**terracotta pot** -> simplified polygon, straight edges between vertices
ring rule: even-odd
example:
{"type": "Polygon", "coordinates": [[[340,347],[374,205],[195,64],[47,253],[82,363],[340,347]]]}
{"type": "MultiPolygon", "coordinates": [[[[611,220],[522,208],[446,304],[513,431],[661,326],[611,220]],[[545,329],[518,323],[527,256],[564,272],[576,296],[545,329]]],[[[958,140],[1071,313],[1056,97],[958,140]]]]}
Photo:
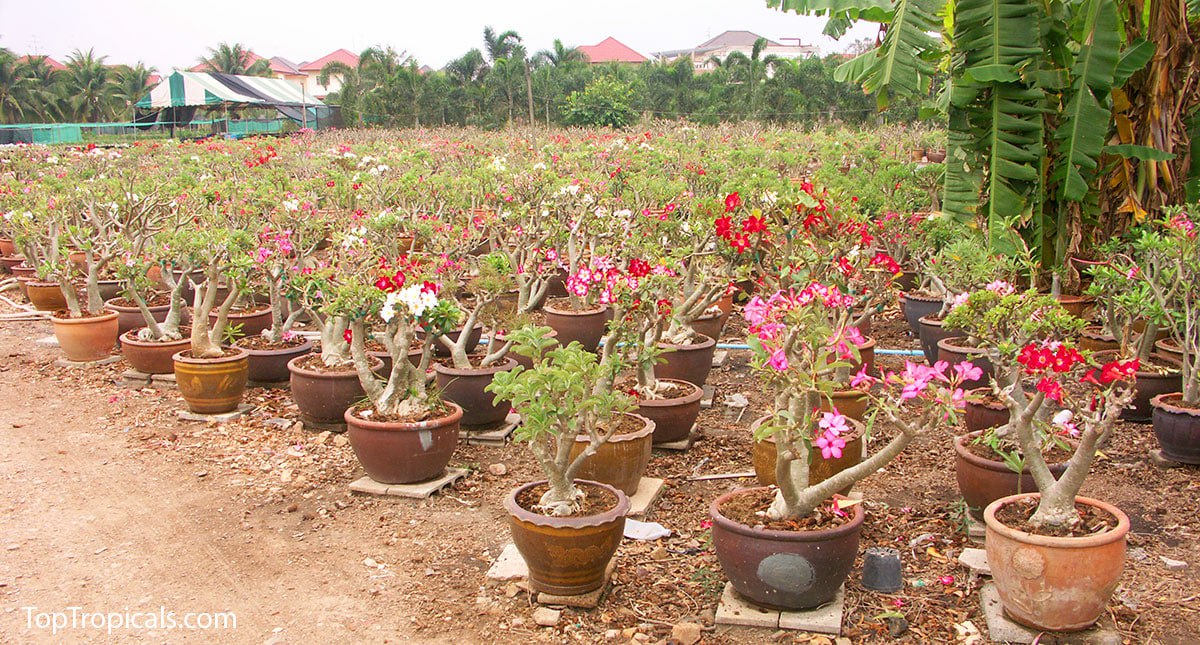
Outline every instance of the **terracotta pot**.
{"type": "MultiPolygon", "coordinates": [[[[1154,409],[1151,403],[1152,399],[1162,394],[1182,391],[1182,373],[1177,369],[1163,374],[1156,372],[1139,370],[1135,374],[1134,395],[1130,405],[1121,412],[1121,419],[1138,423],[1151,423],[1154,409]]],[[[1099,352],[1095,354],[1096,360],[1102,363],[1108,362],[1117,358],[1117,352],[1099,352]]]]}
{"type": "Polygon", "coordinates": [[[24,264],[19,264],[10,268],[10,270],[14,277],[20,278],[23,277],[32,279],[36,277],[36,268],[28,266],[24,264]]]}
{"type": "Polygon", "coordinates": [[[375,481],[387,484],[403,484],[424,481],[440,476],[444,471],[457,445],[462,409],[450,401],[444,403],[451,411],[447,415],[418,422],[379,422],[361,418],[352,407],[345,409],[343,415],[350,444],[368,476],[375,481]]]}
{"type": "MultiPolygon", "coordinates": [[[[468,354],[473,353],[479,345],[482,335],[483,327],[478,325],[472,329],[468,336],[466,349],[468,354]]],[[[433,356],[445,358],[451,356],[451,351],[444,346],[440,340],[433,341],[433,356]]],[[[462,333],[462,329],[457,329],[444,334],[452,342],[457,342],[462,333]]],[[[417,339],[424,339],[424,334],[423,330],[417,330],[417,339]]]]}
{"type": "MultiPolygon", "coordinates": [[[[852,375],[857,373],[864,364],[866,366],[868,374],[876,374],[875,361],[875,350],[877,346],[877,342],[871,337],[865,337],[863,344],[856,346],[859,352],[860,360],[855,360],[852,358],[840,359],[850,364],[846,369],[852,375]]],[[[830,364],[838,360],[836,356],[830,356],[828,360],[830,364]]]]}
{"type": "Polygon", "coordinates": [[[749,527],[730,520],[720,513],[720,506],[727,500],[745,491],[733,491],[717,498],[710,506],[713,546],[724,572],[737,592],[754,603],[773,608],[792,610],[813,608],[831,601],[852,570],[858,550],[859,538],[865,515],[861,504],[853,506],[851,522],[833,529],[812,531],[780,531],[749,527]]]}
{"type": "MultiPolygon", "coordinates": [[[[389,376],[392,369],[393,363],[391,355],[386,351],[368,351],[367,354],[374,359],[378,359],[381,363],[380,367],[375,372],[385,379],[389,376]]],[[[408,361],[415,367],[419,367],[423,356],[423,351],[420,349],[410,349],[407,354],[408,361]]]]}
{"type": "Polygon", "coordinates": [[[991,387],[981,387],[971,390],[964,406],[964,423],[969,432],[976,432],[1007,424],[1010,417],[1010,412],[1004,404],[987,399],[980,401],[972,400],[992,393],[991,387]]]}
{"type": "Polygon", "coordinates": [[[76,273],[81,276],[85,276],[87,273],[87,255],[81,251],[76,251],[68,253],[68,259],[76,273]]]}
{"type": "Polygon", "coordinates": [[[190,339],[186,336],[178,340],[161,342],[143,341],[137,338],[137,330],[129,330],[120,336],[122,354],[133,369],[148,374],[174,374],[174,355],[190,347],[190,339]]]}
{"type": "MultiPolygon", "coordinates": [[[[730,316],[730,311],[723,308],[720,313],[712,313],[702,316],[691,323],[691,328],[699,334],[715,339],[719,339],[730,316]]],[[[728,297],[731,307],[732,299],[732,294],[728,297]]],[[[719,304],[724,304],[724,300],[719,304]]]]}
{"type": "Polygon", "coordinates": [[[83,318],[60,318],[51,316],[55,336],[67,360],[82,362],[95,361],[109,357],[116,344],[118,326],[116,312],[107,312],[98,316],[91,316],[83,318]]]}
{"type": "Polygon", "coordinates": [[[1183,354],[1182,349],[1178,343],[1172,338],[1166,338],[1155,341],[1155,348],[1165,357],[1181,363],[1183,359],[1183,354]]]}
{"type": "Polygon", "coordinates": [[[920,319],[920,342],[928,363],[932,366],[938,359],[938,342],[946,338],[965,337],[965,333],[959,330],[950,330],[945,328],[940,320],[935,320],[927,316],[920,319]]]}
{"type": "MultiPolygon", "coordinates": [[[[844,470],[860,463],[865,456],[866,449],[863,437],[865,425],[851,418],[851,425],[856,429],[856,435],[847,441],[840,458],[824,459],[819,449],[811,449],[809,455],[809,481],[814,485],[823,481],[844,470]]],[[[777,482],[775,470],[777,454],[777,445],[774,437],[769,437],[762,441],[755,441],[752,450],[752,460],[757,482],[764,486],[775,486],[777,482]]],[[[761,425],[770,419],[771,415],[764,415],[753,422],[751,426],[751,436],[755,433],[761,425]]],[[[852,485],[837,492],[841,495],[849,495],[852,485]]]]}
{"type": "Polygon", "coordinates": [[[463,411],[461,423],[465,426],[482,426],[503,422],[512,407],[506,400],[496,404],[494,394],[483,389],[490,385],[496,373],[510,371],[517,366],[516,361],[505,357],[500,363],[489,367],[461,369],[434,363],[435,381],[443,399],[457,404],[463,411]]]}
{"type": "Polygon", "coordinates": [[[566,269],[560,268],[556,273],[547,279],[548,283],[544,298],[563,298],[569,295],[565,285],[566,279],[569,274],[566,269]]]}
{"type": "Polygon", "coordinates": [[[945,161],[947,154],[946,150],[927,150],[925,157],[929,163],[941,163],[945,161]]]}
{"type": "MultiPolygon", "coordinates": [[[[577,478],[608,484],[630,496],[634,495],[651,457],[654,423],[648,419],[639,415],[626,413],[627,416],[638,420],[643,425],[640,429],[629,433],[614,435],[598,447],[596,452],[585,460],[576,474],[577,478]]],[[[590,440],[587,436],[579,435],[571,449],[572,461],[585,450],[590,440]]]]}
{"type": "Polygon", "coordinates": [[[1060,294],[1057,298],[1059,304],[1071,314],[1077,317],[1086,319],[1086,315],[1095,303],[1095,298],[1091,296],[1079,296],[1060,294]]]}
{"type": "MultiPolygon", "coordinates": [[[[1139,336],[1145,332],[1147,321],[1143,319],[1140,319],[1133,321],[1132,328],[1135,333],[1139,336]]],[[[1156,341],[1162,340],[1171,337],[1171,331],[1164,327],[1158,327],[1156,334],[1156,341]]]]}
{"type": "Polygon", "coordinates": [[[1057,631],[1079,631],[1092,625],[1102,614],[1120,578],[1124,565],[1127,534],[1130,526],[1129,518],[1114,505],[1078,496],[1076,502],[1099,508],[1117,517],[1118,526],[1111,531],[1085,537],[1050,537],[1034,535],[1000,524],[994,516],[999,508],[1025,497],[1038,498],[1037,492],[1001,498],[984,509],[987,560],[1005,612],[1011,618],[1036,630],[1057,631]]]}
{"type": "Polygon", "coordinates": [[[17,254],[15,245],[12,239],[5,237],[0,237],[0,256],[11,256],[17,254]]]}
{"type": "MultiPolygon", "coordinates": [[[[133,306],[125,306],[116,304],[112,299],[105,302],[105,308],[118,313],[119,335],[123,338],[126,332],[146,327],[146,321],[139,307],[133,306]]],[[[170,309],[170,305],[149,306],[148,308],[154,320],[160,323],[165,321],[170,309]]],[[[181,314],[181,325],[190,324],[190,315],[186,309],[181,314]]]]}
{"type": "Polygon", "coordinates": [[[909,150],[910,157],[911,162],[923,162],[926,158],[926,149],[922,148],[917,148],[909,150]]]}
{"type": "Polygon", "coordinates": [[[940,310],[943,304],[942,298],[926,296],[905,292],[903,303],[903,312],[912,332],[913,336],[919,338],[921,329],[920,322],[921,318],[934,315],[940,310]]]}
{"type": "Polygon", "coordinates": [[[664,362],[654,365],[655,378],[683,380],[698,386],[704,385],[710,372],[717,342],[709,336],[702,336],[697,342],[690,345],[679,345],[667,343],[658,343],[659,348],[665,350],[661,357],[664,362]]]}
{"type": "Polygon", "coordinates": [[[59,311],[67,308],[67,302],[57,282],[45,282],[34,280],[25,281],[28,298],[37,311],[59,311]]]}
{"type": "Polygon", "coordinates": [[[0,257],[0,268],[3,272],[12,273],[14,268],[23,264],[25,259],[24,256],[11,254],[5,254],[0,257]]]}
{"type": "MultiPolygon", "coordinates": [[[[1003,462],[997,459],[985,459],[970,452],[965,445],[979,436],[981,432],[973,432],[955,438],[954,442],[956,479],[960,490],[971,514],[978,519],[982,518],[983,511],[991,502],[1004,497],[1038,490],[1033,478],[1028,468],[1024,468],[1019,476],[1003,462]]],[[[1066,463],[1047,464],[1056,479],[1061,477],[1066,468],[1066,463]]]]}
{"type": "MultiPolygon", "coordinates": [[[[511,351],[506,356],[515,361],[519,365],[530,370],[533,366],[533,362],[531,358],[517,354],[511,351]]],[[[507,342],[507,336],[502,332],[497,332],[497,339],[500,344],[507,342]]],[[[547,337],[557,341],[557,331],[551,330],[547,337]]]]}
{"type": "Polygon", "coordinates": [[[528,582],[533,590],[559,595],[580,595],[599,588],[604,584],[604,572],[622,539],[626,516],[630,506],[628,497],[619,490],[605,484],[576,479],[575,484],[583,488],[602,488],[617,498],[617,503],[610,509],[598,514],[587,516],[551,517],[532,512],[520,506],[516,500],[522,492],[546,482],[533,482],[514,489],[504,500],[504,507],[509,515],[509,524],[514,542],[529,568],[528,582]]]}
{"type": "Polygon", "coordinates": [[[981,375],[979,379],[965,380],[960,384],[963,390],[989,386],[994,373],[994,367],[986,353],[986,349],[960,345],[955,341],[962,336],[944,338],[937,342],[938,354],[938,360],[946,361],[951,365],[955,365],[964,361],[969,361],[981,370],[981,375]]]}
{"type": "Polygon", "coordinates": [[[98,288],[101,299],[105,301],[110,300],[119,296],[122,290],[122,284],[120,280],[98,280],[98,288]]]}
{"type": "MultiPolygon", "coordinates": [[[[230,311],[227,316],[227,324],[231,328],[241,325],[241,332],[235,335],[234,338],[258,336],[265,330],[270,329],[272,322],[272,311],[270,307],[253,311],[230,311]]],[[[210,325],[216,325],[218,314],[214,311],[209,314],[210,325]]]]}
{"type": "Polygon", "coordinates": [[[1078,344],[1079,348],[1083,350],[1098,351],[1111,351],[1120,349],[1120,342],[1115,338],[1107,333],[1102,326],[1090,326],[1083,329],[1080,333],[1078,344]]]}
{"type": "Polygon", "coordinates": [[[1153,413],[1152,420],[1154,433],[1158,441],[1164,457],[1171,460],[1187,464],[1200,465],[1200,409],[1181,407],[1182,393],[1159,394],[1152,399],[1153,413]]]}
{"type": "MultiPolygon", "coordinates": [[[[298,363],[307,357],[301,356],[291,360],[286,364],[290,374],[289,382],[293,400],[297,405],[301,417],[306,423],[335,430],[342,428],[344,424],[344,412],[366,396],[355,370],[325,373],[300,367],[298,363]]],[[[374,360],[371,366],[371,370],[377,370],[382,366],[382,361],[374,360]]]]}
{"type": "Polygon", "coordinates": [[[552,300],[547,302],[543,309],[547,326],[555,330],[560,344],[565,347],[572,342],[579,342],[587,351],[595,351],[605,332],[607,323],[611,315],[609,308],[603,305],[581,312],[569,311],[565,302],[552,300]]]}
{"type": "Polygon", "coordinates": [[[31,278],[23,276],[16,276],[19,291],[24,298],[28,299],[27,282],[31,280],[31,278]]]}
{"type": "Polygon", "coordinates": [[[313,351],[313,343],[306,338],[300,345],[275,349],[259,349],[240,347],[248,353],[248,380],[258,383],[281,383],[290,381],[290,371],[287,365],[292,359],[307,355],[313,351]]]}
{"type": "Polygon", "coordinates": [[[700,387],[686,381],[671,379],[660,379],[688,389],[689,393],[683,396],[669,399],[642,399],[637,402],[637,414],[647,418],[654,422],[655,426],[653,437],[653,444],[671,443],[684,440],[688,438],[700,412],[700,402],[702,398],[702,391],[700,387]]]}
{"type": "Polygon", "coordinates": [[[186,356],[190,351],[180,351],[173,356],[177,386],[190,411],[200,414],[213,414],[234,411],[242,401],[248,377],[248,353],[237,347],[230,349],[235,355],[216,358],[194,358],[186,356]]]}

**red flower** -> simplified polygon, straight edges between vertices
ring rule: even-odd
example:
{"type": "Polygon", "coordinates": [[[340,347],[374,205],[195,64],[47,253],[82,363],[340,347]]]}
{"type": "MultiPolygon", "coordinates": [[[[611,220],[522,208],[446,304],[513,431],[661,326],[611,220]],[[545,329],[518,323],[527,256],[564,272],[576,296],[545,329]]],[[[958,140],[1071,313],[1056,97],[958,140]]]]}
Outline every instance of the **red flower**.
{"type": "Polygon", "coordinates": [[[431,294],[435,296],[440,293],[441,285],[437,283],[428,281],[423,281],[421,289],[423,293],[427,293],[431,294]]]}
{"type": "Polygon", "coordinates": [[[733,236],[729,241],[736,252],[740,254],[745,252],[750,249],[750,244],[748,236],[744,234],[739,234],[733,236]]]}
{"type": "Polygon", "coordinates": [[[1062,373],[1068,372],[1073,368],[1075,364],[1084,360],[1082,355],[1076,349],[1068,347],[1064,345],[1060,345],[1052,360],[1051,367],[1055,372],[1062,373]]]}
{"type": "Polygon", "coordinates": [[[374,286],[381,291],[390,292],[395,290],[395,286],[392,281],[392,280],[385,276],[381,276],[375,281],[374,286]]]}
{"type": "Polygon", "coordinates": [[[334,181],[330,180],[331,181],[328,181],[326,185],[331,188],[335,186],[336,185],[334,181]]]}
{"type": "Polygon", "coordinates": [[[1090,383],[1097,386],[1102,385],[1101,381],[1096,378],[1097,370],[1093,368],[1088,370],[1085,374],[1080,380],[1085,383],[1090,383]]]}
{"type": "Polygon", "coordinates": [[[634,258],[629,261],[628,270],[629,275],[639,278],[649,275],[651,268],[648,262],[644,260],[636,258],[634,258]]]}
{"type": "Polygon", "coordinates": [[[1135,358],[1129,361],[1113,361],[1102,366],[1100,378],[1101,382],[1106,384],[1121,380],[1128,380],[1136,377],[1136,373],[1140,365],[1139,360],[1135,358]]]}
{"type": "Polygon", "coordinates": [[[1051,366],[1055,356],[1051,350],[1031,343],[1023,348],[1017,359],[1018,363],[1022,365],[1026,368],[1026,372],[1031,374],[1042,371],[1051,366]]]}
{"type": "Polygon", "coordinates": [[[882,265],[890,272],[894,274],[898,274],[902,272],[900,265],[887,253],[880,251],[879,250],[869,263],[871,266],[882,265]]]}
{"type": "Polygon", "coordinates": [[[716,233],[719,237],[727,239],[732,235],[732,222],[730,216],[725,215],[715,219],[715,225],[716,233]]]}
{"type": "Polygon", "coordinates": [[[741,201],[739,193],[735,191],[729,194],[725,198],[725,211],[729,212],[741,205],[741,201]]]}
{"type": "Polygon", "coordinates": [[[1037,384],[1037,391],[1045,393],[1046,397],[1057,402],[1061,403],[1064,393],[1061,384],[1057,381],[1049,377],[1043,377],[1037,384]]]}
{"type": "Polygon", "coordinates": [[[751,215],[743,221],[742,226],[743,231],[748,234],[753,234],[766,231],[767,227],[766,222],[764,217],[751,215]]]}
{"type": "Polygon", "coordinates": [[[343,334],[344,340],[348,343],[352,342],[353,333],[351,329],[346,329],[343,334]]]}

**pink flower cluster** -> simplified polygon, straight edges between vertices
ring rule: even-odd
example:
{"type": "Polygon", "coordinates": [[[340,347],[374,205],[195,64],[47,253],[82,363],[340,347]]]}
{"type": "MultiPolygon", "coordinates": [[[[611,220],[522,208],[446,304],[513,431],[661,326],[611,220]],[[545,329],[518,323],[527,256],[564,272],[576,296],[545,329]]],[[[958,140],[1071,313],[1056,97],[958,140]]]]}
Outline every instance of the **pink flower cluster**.
{"type": "Polygon", "coordinates": [[[1195,238],[1197,234],[1195,225],[1188,217],[1186,213],[1180,213],[1172,218],[1169,223],[1170,226],[1182,232],[1189,238],[1195,238]]]}
{"type": "Polygon", "coordinates": [[[630,260],[627,271],[619,267],[606,257],[601,257],[593,260],[590,266],[582,266],[575,273],[568,276],[566,280],[566,289],[570,294],[580,297],[585,297],[595,289],[599,290],[598,300],[602,304],[611,304],[616,301],[616,294],[623,290],[637,290],[643,278],[650,275],[675,275],[674,271],[662,264],[652,265],[645,261],[637,258],[630,260]]]}
{"type": "Polygon", "coordinates": [[[263,264],[270,258],[276,255],[288,256],[295,250],[291,238],[292,230],[272,231],[265,228],[259,235],[260,244],[254,255],[254,261],[259,264],[263,264]]]}
{"type": "Polygon", "coordinates": [[[840,435],[849,430],[846,419],[835,408],[833,412],[823,412],[818,424],[814,445],[820,449],[823,459],[841,459],[846,442],[840,435]]]}
{"type": "Polygon", "coordinates": [[[868,387],[877,382],[881,381],[889,385],[902,387],[899,397],[900,402],[921,398],[929,398],[931,391],[930,386],[936,383],[943,383],[951,393],[950,401],[954,407],[961,407],[965,400],[965,394],[960,386],[963,382],[979,380],[982,376],[982,369],[969,361],[963,361],[952,366],[948,361],[938,361],[931,366],[906,361],[903,372],[889,372],[881,379],[876,379],[866,374],[865,365],[851,381],[852,388],[868,387]]]}
{"type": "MultiPolygon", "coordinates": [[[[788,358],[780,342],[786,326],[784,320],[788,312],[813,306],[821,306],[832,309],[846,309],[854,303],[853,297],[842,293],[835,284],[829,286],[813,283],[799,291],[778,291],[765,300],[755,295],[745,306],[744,315],[750,333],[756,335],[768,354],[767,365],[779,372],[789,368],[788,358]]],[[[862,338],[857,329],[850,331],[846,329],[830,338],[829,343],[843,357],[851,355],[847,342],[861,344],[862,338]]]]}

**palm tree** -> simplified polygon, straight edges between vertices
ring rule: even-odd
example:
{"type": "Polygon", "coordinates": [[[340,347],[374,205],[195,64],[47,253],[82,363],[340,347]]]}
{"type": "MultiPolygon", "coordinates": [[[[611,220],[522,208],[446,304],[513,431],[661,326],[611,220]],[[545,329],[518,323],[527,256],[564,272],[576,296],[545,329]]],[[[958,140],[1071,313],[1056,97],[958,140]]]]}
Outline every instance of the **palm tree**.
{"type": "MultiPolygon", "coordinates": [[[[487,64],[480,49],[474,48],[462,56],[449,62],[444,69],[459,103],[468,105],[470,113],[478,116],[480,104],[482,100],[483,82],[487,72],[487,64]]],[[[464,114],[464,118],[471,115],[464,114]]]]}
{"type": "Polygon", "coordinates": [[[20,86],[17,101],[22,105],[26,118],[31,121],[55,121],[63,118],[67,92],[64,86],[64,73],[50,67],[45,56],[31,56],[19,64],[17,74],[27,81],[20,86]]]}
{"type": "Polygon", "coordinates": [[[222,42],[215,48],[210,48],[208,57],[199,59],[201,63],[205,65],[213,72],[238,75],[265,76],[271,76],[270,63],[267,59],[259,58],[255,59],[255,55],[246,47],[240,43],[229,44],[222,42]]]}
{"type": "Polygon", "coordinates": [[[70,97],[68,101],[74,118],[94,122],[101,121],[106,110],[111,88],[110,68],[105,65],[106,56],[96,56],[92,48],[86,52],[76,49],[66,61],[67,84],[70,97]]]}
{"type": "Polygon", "coordinates": [[[154,68],[148,68],[140,61],[134,66],[121,65],[114,68],[115,78],[113,82],[113,96],[115,105],[122,106],[129,111],[132,116],[136,119],[136,110],[134,106],[149,90],[150,77],[156,72],[154,68]]]}
{"type": "Polygon", "coordinates": [[[499,59],[504,58],[509,58],[514,46],[522,40],[517,31],[509,30],[497,34],[491,26],[485,26],[483,34],[485,47],[488,57],[489,62],[493,64],[499,59]]]}
{"type": "Polygon", "coordinates": [[[0,48],[0,123],[12,123],[23,117],[25,112],[22,103],[18,100],[24,87],[28,84],[28,80],[21,72],[21,66],[16,62],[16,58],[11,51],[5,48],[0,48]]]}
{"type": "Polygon", "coordinates": [[[565,67],[574,64],[585,63],[587,59],[583,52],[576,47],[566,47],[560,39],[555,39],[553,43],[552,49],[542,50],[537,53],[534,58],[536,62],[548,64],[554,67],[565,67]]]}
{"type": "Polygon", "coordinates": [[[361,52],[357,65],[352,67],[340,61],[331,61],[322,68],[317,79],[319,85],[328,86],[333,76],[341,76],[341,87],[335,95],[344,115],[358,125],[363,124],[363,109],[365,104],[378,103],[372,96],[403,64],[412,59],[405,52],[398,53],[392,48],[381,49],[377,47],[372,47],[361,52]]]}
{"type": "Polygon", "coordinates": [[[718,67],[727,71],[730,83],[746,85],[745,99],[748,114],[752,117],[756,116],[758,112],[758,100],[762,85],[766,82],[768,67],[776,60],[775,56],[761,57],[762,53],[768,45],[767,39],[759,37],[753,44],[750,56],[735,50],[727,55],[723,61],[714,57],[709,60],[716,63],[718,67]]]}

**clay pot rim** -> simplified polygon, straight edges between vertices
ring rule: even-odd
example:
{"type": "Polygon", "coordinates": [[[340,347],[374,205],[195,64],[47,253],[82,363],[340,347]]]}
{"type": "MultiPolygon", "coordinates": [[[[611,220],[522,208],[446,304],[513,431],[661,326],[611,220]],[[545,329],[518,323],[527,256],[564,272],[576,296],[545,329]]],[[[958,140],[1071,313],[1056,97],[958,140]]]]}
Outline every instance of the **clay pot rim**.
{"type": "MultiPolygon", "coordinates": [[[[844,537],[860,530],[865,518],[862,502],[853,506],[853,515],[850,521],[844,525],[829,529],[798,531],[785,531],[751,527],[734,521],[722,515],[719,511],[720,504],[733,497],[751,492],[770,489],[772,487],[753,487],[731,491],[719,496],[710,504],[709,511],[713,524],[733,533],[753,538],[789,542],[822,542],[844,537]]],[[[846,499],[842,495],[834,494],[833,499],[846,499]]]]}
{"type": "Polygon", "coordinates": [[[943,297],[939,296],[926,295],[910,292],[902,292],[901,294],[905,299],[926,302],[934,302],[943,301],[943,297]]]}
{"type": "MultiPolygon", "coordinates": [[[[655,421],[633,412],[626,412],[622,415],[638,418],[643,422],[643,427],[637,431],[621,434],[614,434],[604,443],[618,443],[639,440],[652,435],[656,427],[655,421]]],[[[590,438],[581,433],[575,437],[575,443],[585,443],[591,440],[590,438]]]]}
{"type": "MultiPolygon", "coordinates": [[[[272,311],[272,307],[268,304],[260,306],[261,308],[249,311],[231,309],[227,315],[227,319],[256,317],[272,311]]],[[[209,313],[209,317],[214,319],[220,314],[215,306],[209,313]]]]}
{"type": "MultiPolygon", "coordinates": [[[[505,342],[508,340],[507,334],[502,331],[496,331],[494,334],[498,341],[505,342]]],[[[551,328],[548,334],[546,334],[546,337],[556,339],[558,335],[558,331],[551,328]]]]}
{"type": "MultiPolygon", "coordinates": [[[[979,468],[990,471],[1017,475],[1001,461],[982,458],[969,451],[964,445],[967,440],[976,438],[981,435],[983,431],[974,431],[955,437],[953,443],[956,454],[965,461],[979,468]]],[[[1047,463],[1047,466],[1053,471],[1059,468],[1064,472],[1068,462],[1047,463]]],[[[1022,470],[1020,475],[1032,474],[1026,465],[1022,470]]]]}
{"type": "Polygon", "coordinates": [[[715,346],[716,340],[704,334],[696,333],[697,336],[706,340],[689,344],[677,344],[660,341],[656,344],[662,348],[670,348],[676,351],[702,351],[715,346]]]}
{"type": "Polygon", "coordinates": [[[1185,415],[1197,418],[1200,418],[1200,409],[1187,408],[1177,405],[1172,401],[1177,400],[1182,401],[1183,392],[1172,392],[1157,395],[1151,399],[1151,404],[1153,408],[1159,409],[1166,413],[1180,415],[1185,415]]]}
{"type": "Polygon", "coordinates": [[[953,341],[965,338],[964,336],[958,336],[941,339],[937,343],[937,347],[941,349],[945,349],[953,353],[958,353],[970,355],[978,355],[987,358],[988,349],[955,344],[953,341]]]}
{"type": "Polygon", "coordinates": [[[542,484],[548,484],[548,480],[540,480],[520,485],[510,491],[505,497],[503,503],[504,508],[513,519],[536,526],[557,529],[579,529],[600,527],[624,519],[630,507],[628,496],[618,489],[610,485],[583,479],[574,479],[575,486],[590,486],[605,489],[617,496],[617,504],[612,508],[598,514],[561,517],[551,517],[530,511],[520,506],[516,501],[517,495],[526,490],[542,484]]]}
{"type": "MultiPolygon", "coordinates": [[[[1081,295],[1059,294],[1056,298],[1060,303],[1076,303],[1080,302],[1089,303],[1094,303],[1096,300],[1095,296],[1081,295]]],[[[1049,294],[1038,294],[1041,295],[1051,295],[1049,294]]]]}
{"type": "MultiPolygon", "coordinates": [[[[841,437],[846,440],[847,445],[856,440],[865,440],[866,424],[850,417],[845,417],[845,420],[853,427],[856,432],[841,437]]],[[[760,416],[753,420],[750,426],[751,435],[765,422],[774,415],[768,413],[760,416]]],[[[762,440],[763,442],[776,443],[773,435],[762,440]]],[[[759,441],[755,440],[756,444],[759,441]]]]}
{"type": "Polygon", "coordinates": [[[924,316],[919,319],[919,323],[927,326],[939,328],[943,327],[943,320],[934,319],[932,316],[924,316]]]}
{"type": "Polygon", "coordinates": [[[657,380],[680,386],[685,385],[694,389],[690,394],[681,397],[660,399],[638,399],[637,405],[643,407],[665,407],[682,406],[699,402],[703,395],[703,391],[701,387],[687,381],[676,379],[665,378],[657,380]]]}
{"type": "Polygon", "coordinates": [[[417,422],[375,421],[357,416],[353,413],[356,409],[357,405],[352,405],[343,412],[343,418],[348,425],[353,424],[361,428],[373,431],[396,432],[415,432],[443,428],[458,423],[463,415],[463,409],[451,401],[443,400],[441,404],[451,408],[451,412],[447,415],[437,417],[417,422]]]}
{"type": "Polygon", "coordinates": [[[554,315],[569,316],[592,316],[605,313],[609,309],[608,305],[601,304],[589,309],[582,311],[574,311],[557,308],[549,301],[543,303],[543,310],[554,315]]]}
{"type": "Polygon", "coordinates": [[[60,287],[59,283],[55,281],[45,281],[38,279],[36,277],[27,281],[28,286],[41,288],[60,287]]]}
{"type": "MultiPolygon", "coordinates": [[[[128,344],[139,347],[159,347],[168,346],[185,343],[190,344],[190,338],[188,334],[184,334],[180,339],[172,340],[150,341],[144,341],[136,337],[141,328],[128,330],[120,336],[120,341],[124,344],[128,344]]],[[[181,331],[185,328],[181,326],[181,331]]]]}
{"type": "Polygon", "coordinates": [[[172,357],[174,362],[192,365],[205,365],[226,363],[230,363],[247,360],[249,355],[244,349],[235,347],[227,348],[239,352],[233,356],[225,356],[213,358],[200,358],[186,357],[182,356],[183,351],[175,353],[172,357]]]}
{"type": "Polygon", "coordinates": [[[314,345],[311,339],[306,338],[302,338],[302,344],[278,349],[259,349],[243,347],[239,345],[232,345],[244,350],[251,356],[257,356],[261,357],[270,356],[279,356],[299,352],[310,353],[314,345]]]}
{"type": "Polygon", "coordinates": [[[1075,502],[1098,508],[1107,512],[1117,518],[1119,524],[1114,529],[1102,533],[1081,537],[1063,537],[1045,536],[1029,533],[1012,528],[1001,523],[995,518],[995,513],[1003,506],[1027,498],[1040,498],[1041,493],[1033,492],[1003,497],[994,501],[984,509],[984,519],[987,529],[1011,540],[1035,546],[1059,549],[1077,549],[1092,548],[1107,545],[1124,539],[1130,529],[1130,521],[1127,515],[1114,505],[1098,500],[1081,496],[1075,496],[1075,502]]]}
{"type": "MultiPolygon", "coordinates": [[[[342,372],[319,372],[301,367],[295,364],[301,360],[305,359],[309,355],[305,354],[289,360],[287,364],[289,372],[307,377],[315,379],[328,379],[347,378],[352,375],[357,379],[357,366],[355,369],[342,372]]],[[[376,357],[371,356],[370,370],[373,371],[383,366],[383,361],[376,357]]]]}
{"type": "MultiPolygon", "coordinates": [[[[118,298],[113,298],[104,302],[104,307],[109,308],[115,311],[123,313],[140,313],[140,308],[136,305],[131,307],[113,304],[118,298]]],[[[170,309],[170,303],[162,305],[146,305],[151,312],[160,311],[166,311],[170,309]]]]}
{"type": "Polygon", "coordinates": [[[100,314],[92,315],[85,315],[79,318],[63,318],[56,315],[60,312],[55,312],[50,315],[51,321],[57,325],[84,325],[84,324],[105,322],[116,319],[119,315],[117,312],[109,311],[100,314]]]}
{"type": "Polygon", "coordinates": [[[1166,354],[1182,354],[1182,347],[1172,336],[1155,341],[1155,347],[1166,354]]]}
{"type": "Polygon", "coordinates": [[[493,375],[500,372],[509,371],[518,366],[518,363],[511,357],[506,356],[501,359],[502,362],[486,367],[481,368],[473,367],[464,369],[444,366],[437,362],[431,362],[431,368],[437,373],[455,377],[469,377],[493,375]]]}
{"type": "Polygon", "coordinates": [[[1080,331],[1080,335],[1095,340],[1113,342],[1118,341],[1115,337],[1107,333],[1104,329],[1102,325],[1090,325],[1085,327],[1080,331]]]}
{"type": "MultiPolygon", "coordinates": [[[[1007,406],[998,401],[985,400],[981,402],[976,401],[972,401],[968,398],[965,405],[971,405],[997,411],[1007,411],[1007,406]]],[[[967,391],[968,395],[977,393],[981,396],[994,394],[992,388],[988,386],[981,386],[967,391]]]]}

